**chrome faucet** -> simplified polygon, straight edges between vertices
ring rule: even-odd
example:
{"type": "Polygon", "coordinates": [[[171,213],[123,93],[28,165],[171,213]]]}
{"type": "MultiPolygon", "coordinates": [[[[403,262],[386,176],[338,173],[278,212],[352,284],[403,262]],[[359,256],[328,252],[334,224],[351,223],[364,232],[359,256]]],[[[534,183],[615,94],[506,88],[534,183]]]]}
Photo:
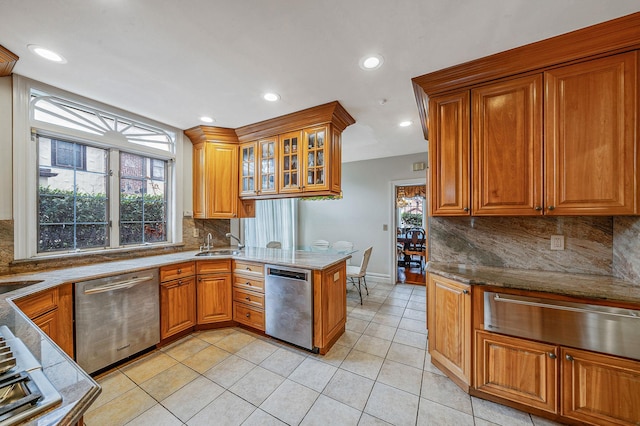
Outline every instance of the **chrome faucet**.
{"type": "Polygon", "coordinates": [[[212,233],[208,233],[206,240],[206,249],[208,252],[211,248],[212,233]]]}
{"type": "Polygon", "coordinates": [[[232,238],[238,241],[238,249],[242,250],[245,246],[246,245],[242,244],[239,238],[230,233],[226,233],[226,237],[228,238],[232,238]]]}

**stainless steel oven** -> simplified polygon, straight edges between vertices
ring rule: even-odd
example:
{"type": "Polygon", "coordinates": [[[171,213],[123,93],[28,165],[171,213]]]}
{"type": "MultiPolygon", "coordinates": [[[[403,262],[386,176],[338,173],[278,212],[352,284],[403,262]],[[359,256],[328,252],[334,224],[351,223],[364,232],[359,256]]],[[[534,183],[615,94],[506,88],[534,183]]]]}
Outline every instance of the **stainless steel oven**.
{"type": "Polygon", "coordinates": [[[134,354],[156,345],[160,341],[159,320],[159,289],[158,270],[154,269],[108,277],[94,280],[75,283],[75,310],[76,354],[77,362],[87,373],[92,373],[134,354]]]}

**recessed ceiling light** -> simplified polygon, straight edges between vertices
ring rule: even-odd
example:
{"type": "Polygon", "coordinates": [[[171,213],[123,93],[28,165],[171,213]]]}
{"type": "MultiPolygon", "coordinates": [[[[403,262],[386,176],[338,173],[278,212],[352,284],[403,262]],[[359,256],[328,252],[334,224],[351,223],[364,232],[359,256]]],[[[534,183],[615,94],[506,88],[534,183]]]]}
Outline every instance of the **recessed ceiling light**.
{"type": "Polygon", "coordinates": [[[370,56],[363,57],[360,61],[360,67],[363,69],[368,70],[375,69],[379,68],[382,64],[384,60],[383,60],[382,56],[378,55],[368,55],[370,56]]]}
{"type": "Polygon", "coordinates": [[[63,56],[53,51],[38,45],[31,44],[27,46],[30,51],[35,54],[50,61],[62,64],[66,63],[67,61],[63,56]]]}
{"type": "Polygon", "coordinates": [[[398,125],[401,127],[407,127],[412,125],[413,123],[412,121],[408,120],[398,123],[400,124],[398,125]]]}
{"type": "Polygon", "coordinates": [[[264,99],[271,102],[277,101],[281,98],[280,97],[278,94],[274,93],[265,93],[263,96],[264,99]]]}
{"type": "Polygon", "coordinates": [[[199,118],[201,121],[207,123],[211,123],[215,121],[213,118],[207,116],[203,116],[199,118]]]}

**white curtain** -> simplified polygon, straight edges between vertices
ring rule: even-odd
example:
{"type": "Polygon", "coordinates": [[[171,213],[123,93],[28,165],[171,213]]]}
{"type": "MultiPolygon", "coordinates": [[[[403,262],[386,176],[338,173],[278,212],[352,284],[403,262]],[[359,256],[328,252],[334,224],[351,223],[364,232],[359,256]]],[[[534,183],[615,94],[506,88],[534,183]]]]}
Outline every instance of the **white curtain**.
{"type": "Polygon", "coordinates": [[[256,212],[255,218],[242,219],[242,223],[244,230],[244,241],[247,246],[258,247],[265,247],[271,241],[280,241],[283,249],[295,249],[296,245],[297,221],[297,198],[291,198],[289,199],[261,200],[257,200],[255,208],[256,212]]]}

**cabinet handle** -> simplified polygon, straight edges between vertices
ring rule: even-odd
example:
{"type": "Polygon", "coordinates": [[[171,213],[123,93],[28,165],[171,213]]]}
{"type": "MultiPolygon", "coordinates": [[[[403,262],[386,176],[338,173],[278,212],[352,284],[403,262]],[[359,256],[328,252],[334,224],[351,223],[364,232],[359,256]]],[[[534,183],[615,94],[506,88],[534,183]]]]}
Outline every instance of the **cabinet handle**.
{"type": "Polygon", "coordinates": [[[549,354],[548,352],[548,354],[551,359],[555,359],[558,357],[555,354],[550,352],[549,354]]]}
{"type": "Polygon", "coordinates": [[[181,280],[178,281],[178,286],[181,286],[183,284],[181,280]]]}
{"type": "Polygon", "coordinates": [[[182,272],[181,268],[180,270],[179,268],[177,271],[178,274],[181,274],[182,272]]]}
{"type": "Polygon", "coordinates": [[[248,301],[250,301],[251,300],[249,296],[247,296],[244,298],[248,301]]]}
{"type": "Polygon", "coordinates": [[[570,361],[574,361],[574,359],[571,355],[567,354],[568,355],[565,355],[566,360],[570,361]]]}
{"type": "Polygon", "coordinates": [[[199,280],[197,281],[202,282],[202,278],[201,277],[197,279],[199,280]]]}
{"type": "Polygon", "coordinates": [[[552,205],[548,207],[548,211],[549,210],[551,211],[555,209],[555,206],[552,205]]]}
{"type": "Polygon", "coordinates": [[[250,318],[250,313],[246,313],[246,317],[249,318],[250,318]]]}
{"type": "Polygon", "coordinates": [[[248,280],[245,284],[245,285],[250,286],[251,286],[251,284],[248,280]]]}
{"type": "Polygon", "coordinates": [[[464,291],[463,289],[463,294],[465,294],[465,295],[469,294],[469,290],[465,289],[464,291]]]}
{"type": "Polygon", "coordinates": [[[540,206],[536,206],[533,208],[537,211],[541,211],[542,209],[542,207],[540,206]]]}
{"type": "Polygon", "coordinates": [[[468,207],[464,207],[463,210],[465,212],[469,212],[470,209],[468,207]]]}

